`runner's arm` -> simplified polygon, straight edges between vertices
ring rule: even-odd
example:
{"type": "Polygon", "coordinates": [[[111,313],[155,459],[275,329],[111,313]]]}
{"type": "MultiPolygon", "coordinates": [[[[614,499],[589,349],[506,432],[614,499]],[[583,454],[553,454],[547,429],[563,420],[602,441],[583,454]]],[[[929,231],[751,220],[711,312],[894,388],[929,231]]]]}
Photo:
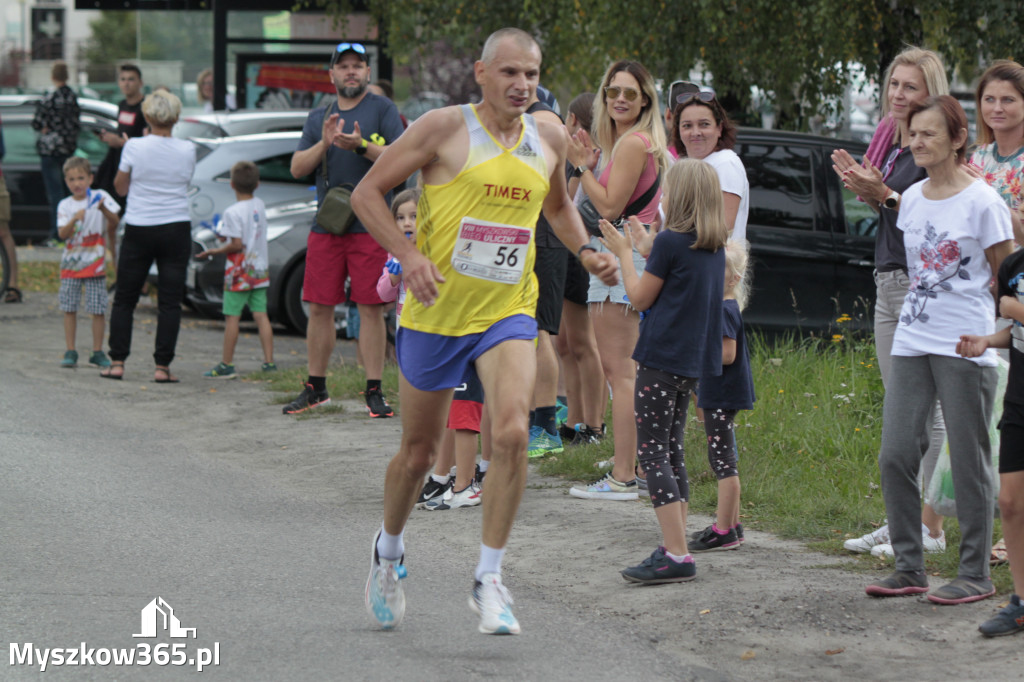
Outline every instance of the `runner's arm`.
{"type": "Polygon", "coordinates": [[[567,135],[564,126],[538,122],[538,129],[555,153],[555,160],[549,180],[550,188],[543,205],[544,214],[559,240],[575,254],[579,255],[581,262],[587,270],[609,285],[618,283],[618,267],[611,253],[598,253],[593,250],[579,251],[582,247],[590,242],[577,209],[567,194],[566,180],[564,172],[567,135]]]}
{"type": "Polygon", "coordinates": [[[383,152],[381,164],[376,162],[352,192],[351,201],[354,211],[367,230],[381,246],[403,264],[403,276],[407,290],[425,305],[432,305],[438,294],[437,283],[445,282],[436,265],[423,256],[397,226],[385,198],[387,192],[403,183],[415,172],[428,165],[437,158],[440,146],[457,134],[462,123],[461,113],[456,106],[429,112],[421,117],[383,152]]]}

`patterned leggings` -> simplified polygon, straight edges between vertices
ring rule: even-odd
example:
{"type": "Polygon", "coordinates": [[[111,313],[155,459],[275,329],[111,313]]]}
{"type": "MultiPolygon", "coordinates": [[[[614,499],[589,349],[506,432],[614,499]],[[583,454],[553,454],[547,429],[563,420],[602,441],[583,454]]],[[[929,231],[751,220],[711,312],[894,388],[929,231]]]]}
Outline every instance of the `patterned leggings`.
{"type": "Polygon", "coordinates": [[[656,507],[675,502],[688,500],[689,491],[684,459],[684,435],[690,395],[697,385],[698,379],[681,376],[640,365],[636,377],[634,406],[637,424],[637,437],[638,459],[647,479],[652,504],[656,507]]]}
{"type": "Polygon", "coordinates": [[[704,411],[704,425],[707,438],[708,461],[718,480],[738,476],[737,462],[738,458],[734,431],[735,427],[734,420],[738,410],[718,409],[704,411]]]}

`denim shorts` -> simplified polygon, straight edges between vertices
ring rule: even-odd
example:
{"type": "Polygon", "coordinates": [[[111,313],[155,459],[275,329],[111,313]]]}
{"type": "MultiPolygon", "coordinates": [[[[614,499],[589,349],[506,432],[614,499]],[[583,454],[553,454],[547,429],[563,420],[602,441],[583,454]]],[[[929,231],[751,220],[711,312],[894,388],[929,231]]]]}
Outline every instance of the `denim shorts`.
{"type": "Polygon", "coordinates": [[[396,338],[396,356],[403,375],[412,386],[421,391],[437,391],[459,387],[463,383],[467,370],[471,369],[476,359],[495,346],[505,341],[518,339],[533,340],[537,338],[537,325],[535,319],[527,315],[519,314],[498,321],[484,332],[460,336],[448,336],[400,328],[396,338]]]}
{"type": "MultiPolygon", "coordinates": [[[[619,283],[613,286],[606,285],[597,276],[590,274],[587,303],[599,303],[608,302],[628,304],[628,297],[623,283],[623,279],[620,275],[619,283]]],[[[643,275],[647,260],[634,249],[632,253],[634,266],[638,275],[643,275]]],[[[594,236],[589,243],[600,252],[608,252],[607,248],[594,236]]]]}

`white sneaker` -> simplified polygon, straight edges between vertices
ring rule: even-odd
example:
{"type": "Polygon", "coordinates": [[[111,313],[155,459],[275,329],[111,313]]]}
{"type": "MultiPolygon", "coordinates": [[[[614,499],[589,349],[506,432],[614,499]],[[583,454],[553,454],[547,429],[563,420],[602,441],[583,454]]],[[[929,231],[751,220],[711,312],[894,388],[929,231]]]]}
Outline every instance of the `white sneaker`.
{"type": "Polygon", "coordinates": [[[476,581],[469,599],[469,607],[480,616],[479,632],[486,634],[509,634],[516,635],[520,634],[520,627],[510,608],[513,601],[506,587],[502,584],[500,573],[485,573],[480,581],[476,581]]]}
{"type": "Polygon", "coordinates": [[[406,578],[407,572],[403,564],[404,558],[396,560],[379,559],[377,552],[377,540],[381,532],[379,530],[374,538],[371,556],[371,567],[365,590],[365,603],[367,611],[371,617],[382,629],[389,630],[400,624],[404,617],[405,605],[404,591],[400,580],[406,578]]]}
{"type": "Polygon", "coordinates": [[[846,550],[859,553],[866,553],[872,551],[873,548],[879,545],[888,544],[890,540],[888,525],[886,524],[872,532],[857,538],[846,540],[843,545],[846,550]]]}
{"type": "Polygon", "coordinates": [[[472,507],[482,504],[481,489],[472,483],[462,490],[457,492],[453,491],[453,486],[448,489],[442,496],[433,498],[425,503],[423,508],[429,511],[442,510],[448,510],[463,507],[472,507]]]}
{"type": "MultiPolygon", "coordinates": [[[[946,549],[946,541],[944,531],[939,538],[931,537],[926,526],[923,529],[923,551],[929,553],[943,553],[946,549]]],[[[891,544],[886,543],[877,545],[871,549],[871,555],[877,557],[894,557],[894,551],[891,544]]]]}

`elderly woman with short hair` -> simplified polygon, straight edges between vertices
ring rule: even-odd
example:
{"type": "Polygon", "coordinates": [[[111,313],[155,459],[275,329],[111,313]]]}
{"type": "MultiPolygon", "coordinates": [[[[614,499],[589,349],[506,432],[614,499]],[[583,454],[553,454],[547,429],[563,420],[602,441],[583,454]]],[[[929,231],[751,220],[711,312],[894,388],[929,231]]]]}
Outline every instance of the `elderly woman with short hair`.
{"type": "Polygon", "coordinates": [[[154,382],[173,383],[178,381],[170,372],[169,366],[174,357],[180,322],[186,271],[191,251],[191,225],[187,190],[196,164],[195,149],[191,142],[170,136],[171,130],[180,116],[181,101],[170,92],[156,91],[143,100],[142,111],[150,130],[150,135],[129,140],[125,143],[114,185],[119,194],[127,195],[126,225],[117,268],[117,289],[111,313],[109,346],[112,365],[100,373],[104,378],[123,379],[124,363],[130,352],[134,311],[151,266],[155,260],[158,270],[158,320],[154,355],[155,365],[154,382]]]}

